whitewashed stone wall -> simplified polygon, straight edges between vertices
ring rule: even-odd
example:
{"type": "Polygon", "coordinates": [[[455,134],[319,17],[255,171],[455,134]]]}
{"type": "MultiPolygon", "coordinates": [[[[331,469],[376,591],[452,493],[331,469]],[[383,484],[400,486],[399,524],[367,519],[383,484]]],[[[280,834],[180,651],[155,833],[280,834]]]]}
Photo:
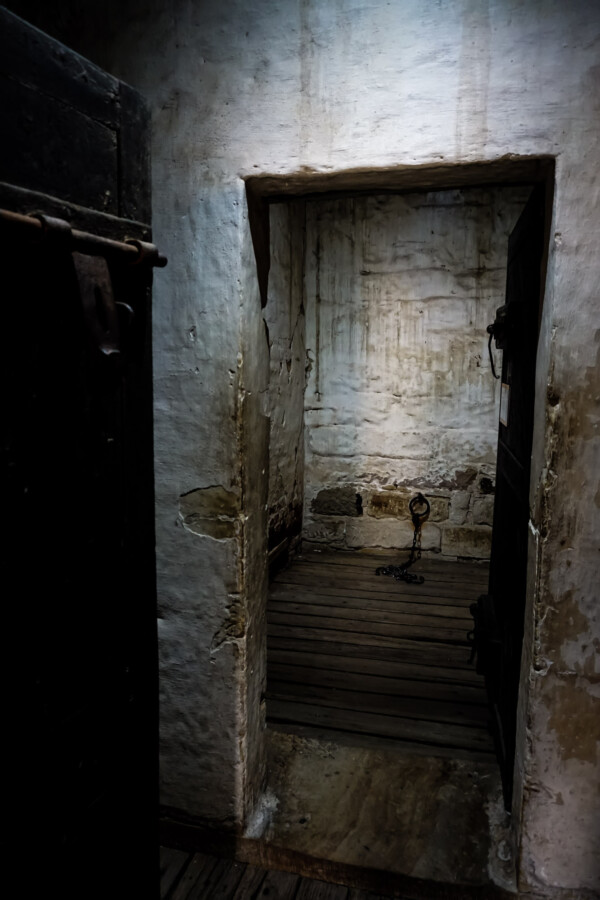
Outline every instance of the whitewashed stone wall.
{"type": "Polygon", "coordinates": [[[499,392],[489,364],[486,328],[504,300],[508,236],[530,191],[524,188],[475,189],[308,202],[306,267],[307,353],[312,361],[305,396],[306,446],[304,539],[341,548],[408,548],[414,533],[407,504],[421,490],[433,506],[422,536],[422,547],[451,557],[488,558],[491,545],[499,392]]]}
{"type": "MultiPolygon", "coordinates": [[[[562,887],[578,897],[600,889],[598,834],[598,646],[600,639],[597,596],[598,472],[598,285],[600,281],[600,8],[587,0],[465,0],[350,3],[315,0],[145,0],[108,0],[100,5],[51,0],[44,4],[22,2],[36,22],[144,93],[153,109],[154,234],[171,261],[155,286],[157,543],[160,608],[163,802],[183,815],[242,829],[264,781],[262,686],[264,682],[264,582],[247,563],[266,564],[266,525],[252,548],[245,536],[268,497],[258,484],[268,477],[262,437],[245,415],[248,400],[256,413],[269,384],[259,366],[260,349],[268,353],[249,241],[244,178],[263,173],[296,180],[314,175],[382,169],[423,172],[430,168],[545,155],[557,160],[544,309],[541,324],[532,469],[530,574],[520,706],[514,816],[518,830],[521,887],[545,896],[562,887]],[[226,491],[233,535],[220,537],[184,522],[190,492],[208,488],[226,491]]],[[[207,518],[222,516],[218,503],[207,518]]]]}

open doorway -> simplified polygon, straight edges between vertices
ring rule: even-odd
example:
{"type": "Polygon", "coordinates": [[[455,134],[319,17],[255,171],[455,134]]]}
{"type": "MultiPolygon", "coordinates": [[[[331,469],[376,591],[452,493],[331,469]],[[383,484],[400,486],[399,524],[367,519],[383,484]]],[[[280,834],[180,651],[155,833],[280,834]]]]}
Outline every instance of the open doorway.
{"type": "MultiPolygon", "coordinates": [[[[278,576],[270,605],[268,718],[279,732],[348,745],[397,749],[419,757],[457,761],[494,759],[483,684],[467,661],[468,604],[486,591],[494,512],[500,385],[491,372],[486,329],[504,302],[509,237],[533,190],[530,184],[287,199],[271,206],[271,270],[266,314],[271,346],[270,558],[274,571],[300,551],[300,561],[278,576]],[[422,533],[422,557],[416,568],[429,585],[397,585],[375,577],[378,564],[404,562],[414,537],[408,502],[418,491],[426,495],[432,510],[422,533]],[[402,653],[412,669],[410,678],[398,668],[402,653]],[[419,669],[430,667],[427,687],[419,669]],[[455,719],[441,713],[454,705],[455,719]],[[372,724],[383,719],[383,732],[372,724]],[[373,620],[366,608],[379,610],[373,620]],[[343,669],[343,656],[353,661],[343,669]]],[[[410,874],[432,876],[419,862],[410,874]]],[[[535,369],[535,338],[528,347],[535,369]]]]}

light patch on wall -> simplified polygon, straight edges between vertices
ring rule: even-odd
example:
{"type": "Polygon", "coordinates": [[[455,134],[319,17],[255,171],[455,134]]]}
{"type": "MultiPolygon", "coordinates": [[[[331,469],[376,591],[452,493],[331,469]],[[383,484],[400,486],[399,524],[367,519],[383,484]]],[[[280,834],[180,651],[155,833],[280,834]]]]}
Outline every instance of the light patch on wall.
{"type": "Polygon", "coordinates": [[[225,489],[220,485],[195,489],[181,495],[179,501],[179,516],[184,528],[193,534],[210,537],[218,541],[235,537],[239,514],[239,499],[238,495],[225,489]]]}
{"type": "Polygon", "coordinates": [[[515,187],[309,200],[306,204],[304,287],[307,346],[315,348],[316,361],[308,375],[305,394],[304,539],[339,545],[339,529],[329,536],[323,517],[346,515],[346,547],[401,547],[406,532],[413,536],[408,504],[415,491],[424,491],[433,507],[425,535],[429,550],[451,557],[488,558],[490,553],[500,390],[487,362],[487,326],[504,298],[508,238],[531,188],[515,187]],[[356,494],[364,498],[366,515],[359,518],[353,505],[356,494]],[[349,499],[344,509],[331,501],[345,491],[349,499]]]}

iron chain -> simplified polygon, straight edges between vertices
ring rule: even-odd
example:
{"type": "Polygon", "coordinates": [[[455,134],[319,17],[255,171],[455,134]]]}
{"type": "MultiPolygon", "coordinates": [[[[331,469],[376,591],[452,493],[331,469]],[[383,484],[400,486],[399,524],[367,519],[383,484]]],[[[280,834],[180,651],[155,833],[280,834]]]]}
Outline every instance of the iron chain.
{"type": "Polygon", "coordinates": [[[390,576],[396,580],[408,583],[420,584],[424,583],[424,577],[411,573],[407,570],[421,557],[421,530],[430,513],[430,504],[423,495],[420,493],[410,501],[409,508],[413,524],[413,540],[409,558],[404,564],[378,567],[375,574],[390,576]],[[425,506],[424,512],[416,512],[416,505],[425,506]]]}

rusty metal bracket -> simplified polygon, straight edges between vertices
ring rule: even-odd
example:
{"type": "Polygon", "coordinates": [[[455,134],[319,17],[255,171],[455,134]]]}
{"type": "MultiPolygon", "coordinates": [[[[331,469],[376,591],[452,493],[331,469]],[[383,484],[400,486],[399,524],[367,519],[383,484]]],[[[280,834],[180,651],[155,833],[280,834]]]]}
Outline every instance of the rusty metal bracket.
{"type": "Polygon", "coordinates": [[[160,266],[160,255],[157,247],[153,244],[136,239],[126,239],[125,243],[134,246],[138,252],[138,258],[132,260],[132,265],[147,264],[153,266],[160,266]]]}
{"type": "Polygon", "coordinates": [[[72,230],[70,224],[66,221],[59,218],[48,216],[42,213],[34,213],[30,218],[38,219],[42,226],[42,240],[49,243],[51,242],[55,247],[61,247],[67,250],[70,249],[72,240],[72,230]]]}

